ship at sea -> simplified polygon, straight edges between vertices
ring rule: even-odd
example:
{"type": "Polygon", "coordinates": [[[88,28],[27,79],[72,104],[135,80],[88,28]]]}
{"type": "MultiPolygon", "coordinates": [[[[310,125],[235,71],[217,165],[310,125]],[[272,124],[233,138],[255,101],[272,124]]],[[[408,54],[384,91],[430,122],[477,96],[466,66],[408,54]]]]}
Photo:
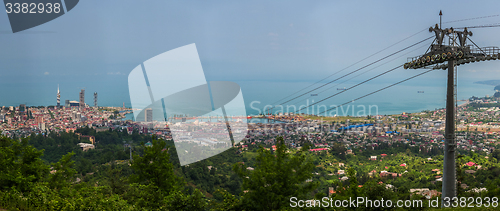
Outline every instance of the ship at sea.
{"type": "Polygon", "coordinates": [[[344,87],[342,88],[337,88],[337,90],[346,90],[346,88],[344,87]]]}
{"type": "Polygon", "coordinates": [[[419,91],[416,93],[424,93],[424,91],[419,91]]]}

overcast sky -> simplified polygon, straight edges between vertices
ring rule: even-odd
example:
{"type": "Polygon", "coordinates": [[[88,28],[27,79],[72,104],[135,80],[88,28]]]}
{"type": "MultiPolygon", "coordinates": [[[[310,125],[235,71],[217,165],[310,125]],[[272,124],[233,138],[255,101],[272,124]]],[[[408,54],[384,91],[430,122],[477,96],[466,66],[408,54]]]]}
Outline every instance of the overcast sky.
{"type": "MultiPolygon", "coordinates": [[[[444,27],[473,26],[500,22],[500,1],[345,1],[318,0],[312,1],[196,1],[82,0],[73,10],[55,20],[25,31],[13,34],[5,11],[0,12],[0,84],[21,78],[27,82],[44,80],[54,84],[64,80],[85,86],[84,82],[95,77],[108,80],[111,86],[115,83],[126,83],[128,74],[140,63],[159,54],[187,44],[196,43],[204,71],[208,80],[252,81],[257,80],[280,81],[315,81],[323,78],[370,55],[418,32],[422,32],[379,54],[345,71],[345,73],[433,35],[425,30],[439,22],[438,10],[443,10],[443,22],[494,15],[498,16],[443,24],[444,27]]],[[[500,79],[500,62],[491,61],[478,64],[461,66],[459,76],[473,80],[500,79]]],[[[500,28],[470,29],[475,34],[471,38],[480,46],[500,46],[500,28]]],[[[407,57],[422,54],[433,40],[429,40],[418,50],[397,59],[366,75],[374,75],[406,62],[407,57]]],[[[393,81],[410,76],[421,70],[406,70],[402,68],[381,80],[393,81]]],[[[436,71],[425,76],[431,78],[446,77],[445,71],[436,71]]]]}

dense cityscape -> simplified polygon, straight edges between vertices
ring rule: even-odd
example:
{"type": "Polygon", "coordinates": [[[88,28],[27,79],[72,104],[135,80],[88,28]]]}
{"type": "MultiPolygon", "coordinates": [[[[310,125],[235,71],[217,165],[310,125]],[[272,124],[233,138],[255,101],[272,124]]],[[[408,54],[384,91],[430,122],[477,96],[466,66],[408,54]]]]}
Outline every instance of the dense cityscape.
{"type": "Polygon", "coordinates": [[[500,210],[500,35],[500,1],[427,2],[391,1],[303,1],[157,1],[3,0],[5,11],[0,18],[0,211],[99,211],[103,210],[148,211],[279,211],[302,210],[379,211],[500,210]]]}
{"type": "MultiPolygon", "coordinates": [[[[442,148],[445,113],[445,108],[433,111],[425,111],[414,113],[405,113],[398,115],[380,115],[360,117],[326,117],[306,114],[282,113],[249,117],[232,117],[236,122],[246,118],[249,123],[248,135],[239,143],[240,147],[249,144],[263,143],[265,146],[275,144],[274,136],[282,136],[289,147],[299,147],[304,138],[316,146],[328,147],[338,140],[349,148],[363,148],[375,146],[379,143],[386,143],[399,142],[418,147],[422,150],[430,150],[434,148],[442,148]],[[268,123],[252,123],[252,119],[264,119],[268,123]]],[[[56,133],[63,131],[69,133],[83,127],[95,128],[97,132],[111,129],[125,130],[131,133],[136,130],[143,134],[155,135],[166,140],[172,139],[172,135],[168,126],[169,122],[158,122],[147,119],[140,121],[123,120],[126,114],[131,113],[131,109],[123,107],[92,107],[86,104],[72,101],[64,106],[34,106],[28,107],[23,104],[16,106],[2,107],[0,111],[0,134],[9,137],[26,137],[32,135],[56,133]]],[[[495,142],[499,139],[500,125],[500,111],[498,98],[486,96],[482,98],[473,97],[457,108],[457,144],[460,149],[491,153],[500,142],[495,142]]],[[[184,130],[190,132],[188,136],[195,137],[198,131],[187,129],[203,124],[203,119],[182,125],[184,130]]]]}
{"type": "MultiPolygon", "coordinates": [[[[303,196],[308,207],[317,207],[320,197],[339,200],[352,195],[352,191],[362,191],[368,195],[376,191],[381,194],[374,198],[412,200],[427,205],[442,195],[444,137],[446,109],[427,110],[422,112],[367,116],[322,116],[303,113],[269,113],[252,116],[204,117],[173,116],[163,121],[153,120],[153,110],[146,108],[144,116],[133,121],[125,115],[133,115],[133,109],[124,107],[100,107],[94,92],[94,106],[85,104],[84,89],[79,93],[80,101],[67,101],[61,106],[59,89],[55,106],[3,106],[0,111],[0,125],[1,137],[28,143],[40,150],[45,150],[42,158],[52,165],[48,178],[67,178],[59,181],[63,184],[75,184],[98,188],[111,188],[118,200],[126,200],[121,208],[130,209],[127,203],[158,209],[167,206],[171,210],[177,210],[172,202],[140,202],[139,198],[150,200],[150,196],[129,195],[147,191],[147,186],[134,186],[135,176],[152,163],[139,168],[137,160],[147,159],[141,156],[162,156],[158,152],[168,151],[170,159],[163,162],[164,166],[173,164],[173,168],[187,184],[179,194],[186,194],[182,200],[190,201],[197,197],[199,208],[225,210],[252,209],[241,203],[259,191],[253,190],[248,175],[266,172],[259,160],[265,157],[300,155],[302,151],[305,165],[310,165],[302,177],[310,192],[303,196]],[[68,155],[74,155],[72,165],[58,167],[52,162],[70,162],[68,155]],[[123,172],[117,181],[110,177],[111,172],[123,172]],[[59,172],[70,171],[72,175],[56,176],[59,172]],[[232,133],[230,141],[226,133],[229,128],[232,133]],[[234,201],[228,204],[222,202],[229,199],[234,201]]],[[[460,196],[495,196],[500,189],[497,183],[487,180],[499,176],[500,142],[500,99],[497,91],[494,96],[472,97],[457,107],[456,117],[457,170],[458,191],[460,196]]],[[[72,205],[71,198],[79,195],[65,197],[55,194],[63,204],[57,206],[83,206],[77,203],[72,205]]],[[[57,190],[63,188],[49,181],[48,186],[57,190]]],[[[31,206],[23,202],[14,202],[16,207],[31,206]]],[[[2,198],[16,201],[18,198],[9,198],[0,194],[2,198]]],[[[80,189],[80,191],[98,191],[91,189],[80,189]]],[[[44,207],[49,204],[42,203],[36,206],[44,207]]],[[[4,207],[12,206],[4,203],[4,207]]]]}

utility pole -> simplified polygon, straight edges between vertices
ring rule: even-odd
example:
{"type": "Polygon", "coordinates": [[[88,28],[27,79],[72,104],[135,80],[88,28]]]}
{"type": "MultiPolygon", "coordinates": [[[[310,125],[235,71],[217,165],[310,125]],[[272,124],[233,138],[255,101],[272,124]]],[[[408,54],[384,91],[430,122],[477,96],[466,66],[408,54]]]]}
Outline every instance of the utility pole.
{"type": "MultiPolygon", "coordinates": [[[[498,47],[492,47],[480,48],[467,36],[473,36],[465,27],[463,31],[457,31],[452,28],[443,29],[436,24],[434,28],[430,27],[429,32],[434,32],[436,37],[435,40],[426,53],[420,56],[409,58],[408,62],[404,64],[404,69],[416,69],[423,68],[448,70],[447,87],[446,112],[444,153],[442,192],[442,202],[450,202],[451,205],[454,201],[459,199],[453,198],[457,196],[456,166],[455,154],[456,150],[455,127],[455,76],[455,67],[463,64],[488,60],[497,60],[500,56],[498,47]],[[474,45],[465,45],[468,38],[474,45]],[[448,43],[446,46],[444,37],[448,37],[448,43]]],[[[440,10],[440,26],[442,13],[440,10]]],[[[442,206],[446,205],[442,203],[442,206]]]]}

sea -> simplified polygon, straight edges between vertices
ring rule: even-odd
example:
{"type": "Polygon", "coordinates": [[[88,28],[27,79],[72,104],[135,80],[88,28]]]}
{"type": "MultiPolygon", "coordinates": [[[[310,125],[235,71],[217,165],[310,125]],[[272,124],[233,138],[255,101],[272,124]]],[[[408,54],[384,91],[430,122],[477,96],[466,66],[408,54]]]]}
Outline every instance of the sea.
{"type": "MultiPolygon", "coordinates": [[[[326,86],[324,82],[315,84],[316,81],[276,81],[270,80],[254,81],[232,81],[240,84],[245,106],[241,113],[228,112],[239,116],[256,115],[270,112],[272,107],[272,113],[303,113],[327,116],[357,116],[393,114],[399,114],[405,112],[416,112],[445,108],[446,90],[446,78],[436,78],[414,79],[357,100],[356,99],[393,83],[398,80],[390,80],[366,83],[349,90],[343,91],[360,82],[345,82],[341,84],[332,83],[326,86]],[[325,85],[323,88],[304,94],[305,92],[321,85],[325,85]],[[292,100],[291,99],[302,94],[302,96],[292,100]],[[298,92],[307,86],[311,87],[298,92]]],[[[10,79],[0,78],[0,106],[17,106],[22,103],[31,106],[44,106],[55,105],[58,86],[61,93],[61,104],[64,105],[65,100],[79,100],[79,93],[83,88],[85,92],[85,103],[94,106],[94,93],[97,92],[97,106],[131,107],[127,81],[127,76],[109,78],[103,77],[81,76],[77,81],[67,77],[53,78],[43,80],[33,77],[12,78],[10,79]]],[[[457,85],[457,97],[459,105],[472,96],[481,97],[494,94],[494,86],[474,83],[476,80],[459,77],[457,85]]],[[[132,118],[131,114],[126,118],[132,118]]]]}

